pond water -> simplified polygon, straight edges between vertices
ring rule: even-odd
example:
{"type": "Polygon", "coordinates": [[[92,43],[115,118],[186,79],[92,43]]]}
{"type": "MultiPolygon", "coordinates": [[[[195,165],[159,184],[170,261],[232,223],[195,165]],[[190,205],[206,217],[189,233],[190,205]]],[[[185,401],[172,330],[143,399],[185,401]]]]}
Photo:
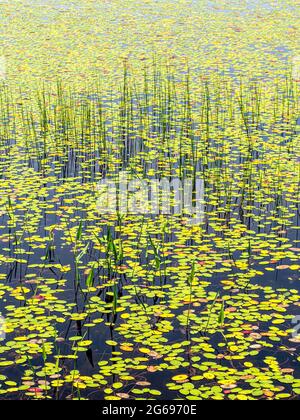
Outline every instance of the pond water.
{"type": "Polygon", "coordinates": [[[0,310],[4,325],[0,348],[0,397],[4,399],[234,399],[300,399],[299,305],[300,200],[299,83],[291,73],[291,59],[296,55],[299,17],[292,2],[253,2],[147,1],[143,6],[137,1],[88,2],[83,0],[71,2],[2,2],[4,25],[0,38],[7,63],[7,77],[0,93],[0,310]],[[184,212],[127,212],[99,210],[99,185],[105,178],[117,183],[122,173],[131,181],[167,181],[204,180],[203,219],[192,223],[193,218],[184,212]]]}

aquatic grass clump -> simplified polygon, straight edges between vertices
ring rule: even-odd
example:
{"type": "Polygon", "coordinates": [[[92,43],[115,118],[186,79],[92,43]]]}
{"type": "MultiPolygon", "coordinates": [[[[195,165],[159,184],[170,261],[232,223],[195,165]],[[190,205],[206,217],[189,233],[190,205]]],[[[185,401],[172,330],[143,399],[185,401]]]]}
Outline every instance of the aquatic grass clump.
{"type": "Polygon", "coordinates": [[[249,399],[298,398],[300,386],[294,364],[300,339],[292,337],[292,320],[299,307],[299,205],[300,201],[299,85],[289,74],[275,82],[229,77],[217,72],[211,77],[196,77],[187,66],[178,74],[170,67],[156,63],[137,78],[126,61],[122,82],[108,94],[97,83],[79,91],[60,81],[50,87],[45,85],[35,94],[25,95],[4,85],[0,91],[0,204],[0,309],[5,318],[6,340],[0,346],[0,396],[38,399],[91,398],[120,399],[141,397],[158,398],[166,394],[172,398],[203,399],[249,399]],[[118,208],[112,212],[100,211],[97,202],[100,180],[120,181],[120,171],[125,172],[129,180],[170,179],[191,180],[195,198],[198,177],[204,180],[204,218],[192,225],[189,214],[122,212],[118,208]],[[165,378],[158,390],[151,384],[159,378],[165,378]]]}

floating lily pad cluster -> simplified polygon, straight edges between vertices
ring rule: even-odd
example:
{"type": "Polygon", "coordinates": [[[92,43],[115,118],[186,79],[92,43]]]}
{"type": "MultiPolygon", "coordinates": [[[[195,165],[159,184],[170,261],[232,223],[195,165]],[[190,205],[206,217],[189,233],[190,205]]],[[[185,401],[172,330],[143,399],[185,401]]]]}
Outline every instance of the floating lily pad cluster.
{"type": "Polygon", "coordinates": [[[23,0],[16,12],[14,2],[3,4],[6,29],[4,40],[12,46],[7,53],[9,78],[0,88],[0,310],[4,322],[0,324],[0,398],[32,399],[233,399],[300,399],[300,341],[296,324],[300,309],[299,283],[300,251],[299,207],[300,201],[299,83],[287,57],[296,52],[297,14],[292,2],[276,2],[263,11],[233,2],[211,2],[206,8],[194,2],[190,11],[186,2],[147,2],[142,14],[140,2],[109,2],[80,1],[58,8],[54,2],[47,3],[44,10],[23,0]],[[117,182],[121,170],[130,181],[150,179],[202,179],[204,184],[203,218],[195,223],[188,214],[155,214],[99,210],[99,183],[108,178],[117,182]],[[23,12],[31,17],[15,30],[23,12]],[[98,81],[99,70],[107,75],[98,81]]]}

